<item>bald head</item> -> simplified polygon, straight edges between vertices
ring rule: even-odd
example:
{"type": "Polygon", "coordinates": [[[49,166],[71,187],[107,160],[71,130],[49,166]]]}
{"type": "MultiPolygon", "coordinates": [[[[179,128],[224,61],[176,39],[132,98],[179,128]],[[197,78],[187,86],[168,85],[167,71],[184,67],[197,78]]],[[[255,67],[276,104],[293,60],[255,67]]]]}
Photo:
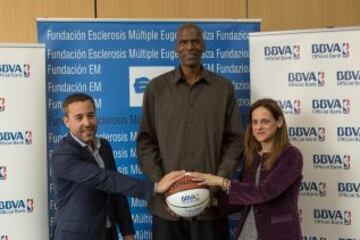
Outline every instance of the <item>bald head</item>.
{"type": "Polygon", "coordinates": [[[193,23],[185,23],[185,24],[181,26],[181,27],[177,29],[176,33],[177,37],[177,41],[179,41],[179,35],[181,35],[181,33],[185,30],[191,30],[189,29],[195,30],[196,33],[201,41],[203,42],[203,37],[202,33],[203,31],[200,27],[193,23]]]}

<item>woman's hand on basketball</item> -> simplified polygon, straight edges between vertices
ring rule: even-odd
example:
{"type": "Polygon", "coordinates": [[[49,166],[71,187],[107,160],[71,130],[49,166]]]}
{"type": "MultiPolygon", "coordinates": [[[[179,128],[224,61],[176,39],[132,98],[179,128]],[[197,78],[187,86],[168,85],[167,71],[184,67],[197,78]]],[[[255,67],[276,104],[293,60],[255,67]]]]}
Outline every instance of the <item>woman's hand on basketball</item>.
{"type": "Polygon", "coordinates": [[[223,177],[220,177],[215,175],[203,173],[195,172],[191,172],[190,177],[191,175],[192,180],[198,182],[199,185],[217,186],[221,187],[223,182],[223,177]]]}
{"type": "Polygon", "coordinates": [[[171,186],[174,183],[180,179],[185,175],[185,170],[180,170],[178,171],[173,171],[169,173],[162,177],[162,178],[157,184],[157,186],[155,190],[156,193],[165,193],[171,186]]]}

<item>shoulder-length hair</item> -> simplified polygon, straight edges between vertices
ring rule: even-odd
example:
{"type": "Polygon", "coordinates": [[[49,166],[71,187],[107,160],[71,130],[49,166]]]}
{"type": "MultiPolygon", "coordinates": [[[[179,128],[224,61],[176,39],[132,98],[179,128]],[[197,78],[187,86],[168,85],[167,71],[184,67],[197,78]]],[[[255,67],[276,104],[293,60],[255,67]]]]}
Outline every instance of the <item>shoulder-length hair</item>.
{"type": "Polygon", "coordinates": [[[268,98],[264,98],[257,101],[251,105],[248,118],[248,123],[247,128],[245,134],[245,170],[249,170],[253,162],[254,158],[258,153],[261,149],[261,144],[256,139],[253,134],[252,127],[252,114],[254,110],[260,107],[264,107],[269,111],[276,121],[282,119],[283,123],[281,127],[277,129],[275,134],[271,152],[268,154],[266,159],[263,163],[263,167],[268,171],[272,167],[283,150],[289,146],[288,134],[287,130],[287,126],[284,115],[282,111],[277,102],[272,99],[268,98]]]}

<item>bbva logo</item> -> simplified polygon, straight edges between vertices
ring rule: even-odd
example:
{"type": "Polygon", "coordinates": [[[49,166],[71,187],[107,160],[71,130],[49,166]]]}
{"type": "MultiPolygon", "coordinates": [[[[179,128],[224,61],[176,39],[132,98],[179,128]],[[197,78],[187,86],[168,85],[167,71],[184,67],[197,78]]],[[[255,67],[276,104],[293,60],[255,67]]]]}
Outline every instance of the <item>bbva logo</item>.
{"type": "Polygon", "coordinates": [[[22,64],[8,64],[4,63],[6,64],[0,64],[0,74],[11,74],[22,75],[25,77],[30,77],[31,73],[31,68],[30,64],[26,64],[20,65],[22,64]]]}
{"type": "Polygon", "coordinates": [[[337,221],[341,222],[345,225],[351,225],[351,211],[347,210],[343,211],[339,210],[321,209],[314,209],[313,214],[314,219],[317,220],[324,220],[337,221]]]}
{"type": "Polygon", "coordinates": [[[343,166],[344,169],[349,169],[351,164],[351,156],[348,154],[341,155],[339,154],[314,154],[313,157],[313,164],[316,165],[326,165],[343,166]]]}
{"type": "Polygon", "coordinates": [[[356,192],[354,193],[359,193],[360,191],[360,183],[348,182],[339,182],[338,185],[338,192],[343,193],[341,192],[351,193],[356,192]]]}
{"type": "Polygon", "coordinates": [[[326,196],[326,183],[324,182],[318,182],[318,183],[311,181],[305,181],[301,183],[300,187],[300,191],[305,192],[310,192],[318,194],[321,198],[322,197],[326,196]]]}
{"type": "Polygon", "coordinates": [[[316,72],[312,71],[307,71],[309,72],[289,72],[288,75],[288,81],[289,83],[294,82],[314,82],[324,84],[325,80],[325,72],[323,71],[316,72]]]}
{"type": "Polygon", "coordinates": [[[360,71],[358,70],[346,70],[344,71],[337,71],[336,73],[336,77],[337,81],[341,81],[360,80],[360,71]]]}
{"type": "Polygon", "coordinates": [[[329,53],[336,54],[340,54],[344,57],[349,57],[350,53],[350,44],[348,43],[318,43],[316,44],[312,44],[312,48],[311,46],[312,52],[314,54],[325,54],[329,53]]]}
{"type": "Polygon", "coordinates": [[[199,194],[189,194],[181,196],[181,202],[185,203],[190,202],[198,201],[200,199],[199,194]]]}
{"type": "Polygon", "coordinates": [[[264,49],[264,55],[267,56],[291,56],[295,59],[299,59],[300,57],[300,46],[298,45],[289,46],[291,45],[286,45],[284,46],[265,46],[264,49]]]}
{"type": "Polygon", "coordinates": [[[337,136],[340,137],[360,137],[360,127],[337,127],[337,136]]]}
{"type": "Polygon", "coordinates": [[[325,141],[326,137],[326,129],[323,127],[317,127],[319,128],[313,127],[289,127],[288,132],[290,137],[298,137],[303,138],[301,137],[310,138],[315,138],[319,141],[325,141]]]}

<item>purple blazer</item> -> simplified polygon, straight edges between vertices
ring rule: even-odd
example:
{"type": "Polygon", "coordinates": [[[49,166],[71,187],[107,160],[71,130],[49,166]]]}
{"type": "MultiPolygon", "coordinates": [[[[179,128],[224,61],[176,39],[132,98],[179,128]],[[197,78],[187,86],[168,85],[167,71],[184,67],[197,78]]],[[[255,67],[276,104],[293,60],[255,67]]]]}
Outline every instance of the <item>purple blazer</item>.
{"type": "Polygon", "coordinates": [[[259,184],[255,186],[255,175],[257,167],[261,159],[260,155],[255,157],[253,165],[249,171],[244,172],[243,178],[241,182],[232,180],[229,193],[229,204],[240,205],[245,206],[241,215],[237,236],[239,236],[245,220],[246,214],[249,210],[251,205],[253,205],[256,224],[260,240],[301,240],[302,236],[298,213],[298,198],[302,176],[303,158],[300,150],[291,145],[279,156],[277,161],[269,171],[261,169],[259,184]]]}

